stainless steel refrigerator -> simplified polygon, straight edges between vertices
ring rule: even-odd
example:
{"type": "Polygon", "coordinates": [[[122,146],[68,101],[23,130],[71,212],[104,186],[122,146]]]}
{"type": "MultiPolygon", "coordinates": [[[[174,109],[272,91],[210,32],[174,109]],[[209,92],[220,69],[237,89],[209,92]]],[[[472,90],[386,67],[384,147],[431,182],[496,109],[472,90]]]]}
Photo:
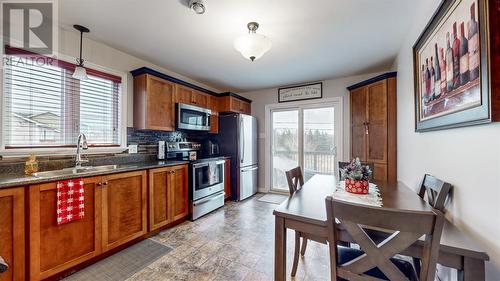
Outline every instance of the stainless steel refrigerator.
{"type": "Polygon", "coordinates": [[[241,201],[253,195],[257,192],[258,166],[258,156],[257,151],[258,139],[257,121],[255,117],[249,115],[232,113],[224,114],[219,114],[219,133],[217,137],[221,155],[231,156],[231,199],[241,201]]]}

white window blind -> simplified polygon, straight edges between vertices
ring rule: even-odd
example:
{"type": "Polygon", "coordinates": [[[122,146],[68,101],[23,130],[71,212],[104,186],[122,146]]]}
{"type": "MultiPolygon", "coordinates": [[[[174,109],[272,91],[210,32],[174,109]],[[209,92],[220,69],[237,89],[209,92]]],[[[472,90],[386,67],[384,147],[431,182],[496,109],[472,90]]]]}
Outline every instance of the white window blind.
{"type": "Polygon", "coordinates": [[[24,57],[11,55],[9,64],[5,67],[4,78],[4,143],[6,149],[42,147],[56,147],[75,146],[76,140],[79,133],[85,133],[90,146],[120,146],[120,80],[106,74],[100,75],[98,71],[88,71],[89,79],[81,81],[72,78],[73,69],[71,64],[59,61],[51,64],[31,62],[24,57]]]}

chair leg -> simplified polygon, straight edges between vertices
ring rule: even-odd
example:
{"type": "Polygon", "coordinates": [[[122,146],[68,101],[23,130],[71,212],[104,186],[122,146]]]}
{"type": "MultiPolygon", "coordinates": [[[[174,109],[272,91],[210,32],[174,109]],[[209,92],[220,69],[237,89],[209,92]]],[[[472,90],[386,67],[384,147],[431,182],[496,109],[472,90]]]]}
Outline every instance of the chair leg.
{"type": "Polygon", "coordinates": [[[421,260],[418,258],[412,258],[413,260],[413,264],[418,277],[420,278],[421,264],[421,260]]]}
{"type": "Polygon", "coordinates": [[[295,248],[293,262],[292,268],[291,275],[293,278],[296,274],[298,265],[300,249],[300,232],[296,231],[295,234],[295,248]]]}
{"type": "Polygon", "coordinates": [[[304,256],[305,254],[306,249],[308,240],[307,239],[303,238],[302,246],[300,254],[302,255],[300,256],[304,256]]]}

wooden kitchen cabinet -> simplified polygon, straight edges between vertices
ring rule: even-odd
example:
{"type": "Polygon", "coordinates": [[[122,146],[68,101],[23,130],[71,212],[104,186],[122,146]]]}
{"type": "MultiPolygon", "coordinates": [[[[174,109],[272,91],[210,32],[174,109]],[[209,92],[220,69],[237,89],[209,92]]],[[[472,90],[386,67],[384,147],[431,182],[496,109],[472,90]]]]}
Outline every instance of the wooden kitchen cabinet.
{"type": "Polygon", "coordinates": [[[192,104],[192,96],[193,90],[190,88],[183,86],[179,84],[176,84],[175,87],[175,103],[181,103],[188,104],[192,104]]]}
{"type": "Polygon", "coordinates": [[[366,82],[362,82],[348,88],[350,93],[351,135],[351,158],[359,157],[362,162],[374,163],[374,179],[376,180],[396,182],[397,175],[396,150],[397,152],[396,137],[396,80],[395,73],[388,73],[369,80],[366,82]]]}
{"type": "Polygon", "coordinates": [[[148,74],[143,74],[138,76],[134,77],[134,128],[141,129],[147,129],[169,131],[175,130],[175,109],[174,96],[176,88],[174,83],[165,80],[148,74]]]}
{"type": "Polygon", "coordinates": [[[188,165],[183,165],[181,166],[174,166],[170,167],[172,172],[170,175],[170,180],[169,182],[170,186],[172,210],[172,217],[173,221],[178,221],[176,220],[182,219],[189,215],[189,201],[188,178],[188,165]]]}
{"type": "Polygon", "coordinates": [[[211,118],[210,122],[211,128],[210,133],[213,134],[217,134],[219,131],[218,120],[219,102],[219,98],[215,96],[211,95],[210,95],[208,100],[209,104],[208,105],[211,111],[211,118]]]}
{"type": "Polygon", "coordinates": [[[145,67],[130,71],[134,77],[134,128],[141,129],[147,129],[169,131],[173,131],[176,129],[175,118],[176,103],[180,103],[192,105],[204,108],[209,108],[212,112],[210,133],[215,134],[219,133],[218,122],[219,112],[233,112],[251,115],[251,101],[245,98],[229,92],[218,95],[212,92],[173,77],[166,75],[145,67]]]}
{"type": "Polygon", "coordinates": [[[209,104],[209,99],[208,95],[204,93],[176,83],[175,88],[176,88],[175,93],[175,103],[181,103],[193,105],[201,107],[208,108],[209,104]]]}
{"type": "Polygon", "coordinates": [[[5,189],[0,190],[0,255],[9,266],[8,270],[0,275],[0,281],[10,281],[25,280],[25,222],[24,187],[5,189]]]}
{"type": "Polygon", "coordinates": [[[48,183],[30,186],[29,191],[29,222],[30,280],[40,280],[51,276],[97,256],[101,253],[101,186],[101,177],[84,178],[84,197],[85,215],[83,219],[74,221],[61,225],[57,225],[57,182],[48,183]]]}
{"type": "Polygon", "coordinates": [[[137,171],[132,172],[107,175],[102,177],[102,239],[103,251],[107,251],[144,235],[147,231],[147,175],[146,171],[137,171]]]}
{"type": "Polygon", "coordinates": [[[231,177],[230,172],[231,170],[230,159],[228,158],[225,159],[224,170],[224,187],[225,197],[224,195],[225,200],[228,200],[230,197],[231,199],[231,177]]]}
{"type": "Polygon", "coordinates": [[[209,99],[208,95],[199,91],[195,90],[193,90],[191,98],[191,104],[195,105],[196,106],[207,108],[209,107],[209,99]]]}
{"type": "Polygon", "coordinates": [[[230,112],[241,113],[250,115],[251,113],[251,105],[249,102],[245,101],[233,96],[222,96],[224,97],[220,97],[220,106],[219,111],[224,112],[230,112]]]}
{"type": "Polygon", "coordinates": [[[184,218],[189,215],[188,165],[180,165],[149,170],[149,231],[157,230],[173,222],[184,218]]]}

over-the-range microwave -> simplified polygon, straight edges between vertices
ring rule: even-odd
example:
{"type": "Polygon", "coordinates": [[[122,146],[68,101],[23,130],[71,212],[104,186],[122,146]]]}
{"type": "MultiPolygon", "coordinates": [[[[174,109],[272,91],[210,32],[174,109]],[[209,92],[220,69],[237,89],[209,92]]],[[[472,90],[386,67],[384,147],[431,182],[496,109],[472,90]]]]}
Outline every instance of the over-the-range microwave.
{"type": "Polygon", "coordinates": [[[191,105],[180,103],[176,104],[176,110],[177,128],[187,130],[210,131],[210,124],[211,110],[191,105]]]}

